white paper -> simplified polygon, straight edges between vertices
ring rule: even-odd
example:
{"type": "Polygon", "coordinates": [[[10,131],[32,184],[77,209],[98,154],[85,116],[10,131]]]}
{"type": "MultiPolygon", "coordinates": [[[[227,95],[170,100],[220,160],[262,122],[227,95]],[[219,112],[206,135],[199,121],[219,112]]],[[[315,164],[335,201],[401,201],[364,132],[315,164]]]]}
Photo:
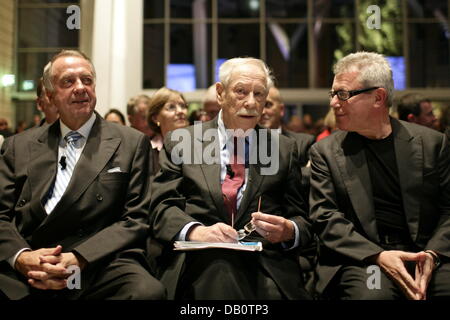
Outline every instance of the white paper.
{"type": "Polygon", "coordinates": [[[175,241],[174,246],[174,250],[186,251],[187,250],[200,250],[214,248],[229,249],[233,250],[246,251],[262,251],[262,242],[249,242],[227,243],[204,242],[192,241],[175,241]]]}

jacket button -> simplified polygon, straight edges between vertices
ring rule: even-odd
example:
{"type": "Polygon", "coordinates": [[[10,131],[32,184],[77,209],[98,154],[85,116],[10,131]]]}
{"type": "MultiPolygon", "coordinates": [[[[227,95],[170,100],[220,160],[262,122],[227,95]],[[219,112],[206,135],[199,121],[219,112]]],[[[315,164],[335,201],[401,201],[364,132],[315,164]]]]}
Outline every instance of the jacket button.
{"type": "Polygon", "coordinates": [[[101,194],[97,194],[96,197],[96,198],[98,201],[102,201],[103,199],[102,195],[101,194]]]}
{"type": "Polygon", "coordinates": [[[23,207],[26,203],[26,200],[25,199],[21,199],[18,205],[19,207],[23,207]]]}
{"type": "Polygon", "coordinates": [[[81,227],[80,229],[78,229],[77,233],[79,237],[82,237],[84,235],[84,231],[81,227]]]}

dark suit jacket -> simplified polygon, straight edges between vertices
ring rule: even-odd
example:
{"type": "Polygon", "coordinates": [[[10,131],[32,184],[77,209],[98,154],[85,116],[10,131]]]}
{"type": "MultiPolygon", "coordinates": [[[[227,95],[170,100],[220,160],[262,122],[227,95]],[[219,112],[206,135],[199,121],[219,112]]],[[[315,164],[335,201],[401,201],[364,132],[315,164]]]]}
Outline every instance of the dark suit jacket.
{"type": "Polygon", "coordinates": [[[299,153],[299,161],[300,167],[302,167],[306,166],[306,165],[309,160],[309,150],[311,146],[315,143],[315,138],[313,135],[304,133],[298,133],[283,129],[282,131],[282,135],[284,135],[295,140],[297,144],[299,153]]]}
{"type": "MultiPolygon", "coordinates": [[[[62,245],[64,252],[75,251],[89,262],[86,272],[102,261],[125,249],[142,247],[148,231],[148,208],[150,200],[149,183],[149,140],[142,134],[127,127],[106,122],[98,115],[92,128],[84,149],[65,193],[51,214],[47,215],[43,207],[43,201],[56,177],[57,167],[58,145],[60,138],[60,125],[58,121],[51,125],[33,128],[10,138],[3,147],[0,159],[0,189],[2,193],[0,200],[0,269],[14,273],[6,260],[14,255],[22,248],[38,249],[62,245]],[[120,167],[121,172],[108,173],[108,169],[120,167]]],[[[21,298],[27,292],[18,292],[11,278],[0,274],[0,289],[12,298],[21,298]]]]}
{"type": "MultiPolygon", "coordinates": [[[[374,211],[370,178],[366,160],[361,141],[356,133],[340,131],[312,146],[310,153],[312,165],[310,205],[314,231],[318,234],[322,244],[317,269],[318,280],[316,288],[320,294],[328,283],[343,264],[361,263],[368,257],[381,252],[374,211]]],[[[421,249],[430,249],[450,258],[450,159],[449,148],[446,137],[439,132],[420,126],[391,118],[400,185],[407,224],[412,241],[421,249]]]]}
{"type": "MultiPolygon", "coordinates": [[[[164,245],[164,251],[159,261],[161,268],[160,279],[168,289],[168,299],[173,298],[183,265],[186,253],[173,252],[173,243],[177,235],[187,223],[197,221],[209,226],[219,222],[229,223],[221,192],[219,154],[213,154],[216,159],[215,164],[190,164],[184,163],[176,164],[171,159],[171,154],[178,142],[172,142],[169,135],[165,140],[164,148],[160,154],[161,170],[154,179],[151,206],[151,227],[152,237],[164,245]]],[[[251,213],[257,211],[259,196],[262,196],[261,211],[291,219],[297,224],[300,234],[300,247],[308,242],[311,235],[309,229],[310,225],[305,214],[304,205],[299,189],[300,174],[296,142],[279,134],[279,172],[274,175],[261,175],[261,164],[250,164],[247,186],[235,219],[235,229],[241,229],[251,218],[251,213]]],[[[301,274],[294,250],[285,251],[280,244],[271,244],[258,235],[254,239],[263,242],[264,251],[256,258],[282,291],[289,299],[302,297],[301,274]]],[[[208,139],[194,137],[194,128],[199,126],[195,125],[184,129],[190,133],[191,154],[201,154],[202,150],[213,146],[212,142],[208,139]]],[[[210,129],[217,131],[217,118],[203,124],[200,132],[210,129]]],[[[253,143],[251,147],[256,147],[257,143],[253,143]]],[[[171,133],[175,134],[183,128],[171,133]]]]}

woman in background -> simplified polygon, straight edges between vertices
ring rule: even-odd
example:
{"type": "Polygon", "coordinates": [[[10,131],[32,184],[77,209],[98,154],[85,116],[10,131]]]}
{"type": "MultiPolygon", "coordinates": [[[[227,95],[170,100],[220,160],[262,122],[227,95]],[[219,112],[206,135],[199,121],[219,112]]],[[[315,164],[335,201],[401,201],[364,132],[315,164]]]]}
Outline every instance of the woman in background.
{"type": "Polygon", "coordinates": [[[151,139],[151,143],[153,154],[153,169],[151,173],[153,177],[159,170],[159,153],[163,146],[164,139],[167,133],[176,129],[185,127],[189,125],[187,118],[188,108],[186,101],[181,92],[163,87],[162,87],[152,96],[148,111],[148,118],[149,127],[157,134],[151,139]]]}

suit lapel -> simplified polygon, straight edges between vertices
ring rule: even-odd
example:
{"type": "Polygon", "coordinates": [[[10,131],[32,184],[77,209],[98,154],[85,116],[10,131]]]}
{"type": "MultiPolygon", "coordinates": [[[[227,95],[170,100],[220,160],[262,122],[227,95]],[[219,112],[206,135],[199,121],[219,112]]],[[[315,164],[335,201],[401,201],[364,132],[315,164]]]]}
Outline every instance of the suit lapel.
{"type": "Polygon", "coordinates": [[[202,124],[202,137],[194,137],[194,139],[198,139],[201,144],[201,148],[192,147],[194,151],[197,155],[198,159],[202,159],[200,166],[203,174],[204,179],[217,210],[218,215],[226,222],[228,219],[228,215],[224,208],[224,204],[220,181],[221,166],[220,163],[220,152],[217,154],[218,148],[214,148],[218,143],[217,117],[213,120],[202,124]],[[214,130],[217,134],[212,140],[206,139],[205,132],[210,129],[214,130]],[[210,164],[205,163],[204,154],[207,156],[211,155],[214,161],[210,164]],[[214,145],[210,144],[214,143],[214,145]]]}
{"type": "MultiPolygon", "coordinates": [[[[70,207],[76,202],[102,170],[113,155],[120,143],[121,139],[113,137],[105,127],[106,124],[97,113],[97,117],[89,135],[86,145],[77,163],[66,191],[52,213],[48,217],[44,224],[47,224],[62,214],[65,214],[70,207]]],[[[81,212],[72,214],[72,219],[81,214],[81,212]]]]}
{"type": "Polygon", "coordinates": [[[355,133],[351,132],[346,134],[342,142],[342,149],[337,144],[334,152],[341,175],[354,210],[364,230],[369,238],[374,241],[379,242],[374,209],[370,176],[362,141],[360,137],[355,133]]]}
{"type": "Polygon", "coordinates": [[[423,184],[422,167],[423,169],[423,158],[422,154],[423,150],[422,141],[420,137],[413,137],[401,123],[395,119],[391,119],[391,123],[393,129],[395,152],[398,171],[400,188],[402,196],[404,212],[410,233],[413,240],[417,238],[420,213],[420,189],[423,184]]]}
{"type": "Polygon", "coordinates": [[[57,121],[41,134],[37,141],[30,141],[28,144],[30,150],[31,162],[28,173],[31,189],[32,190],[31,211],[34,216],[40,221],[44,220],[48,216],[42,204],[45,197],[52,186],[55,178],[57,169],[58,147],[60,136],[60,130],[59,121],[57,121]]]}

